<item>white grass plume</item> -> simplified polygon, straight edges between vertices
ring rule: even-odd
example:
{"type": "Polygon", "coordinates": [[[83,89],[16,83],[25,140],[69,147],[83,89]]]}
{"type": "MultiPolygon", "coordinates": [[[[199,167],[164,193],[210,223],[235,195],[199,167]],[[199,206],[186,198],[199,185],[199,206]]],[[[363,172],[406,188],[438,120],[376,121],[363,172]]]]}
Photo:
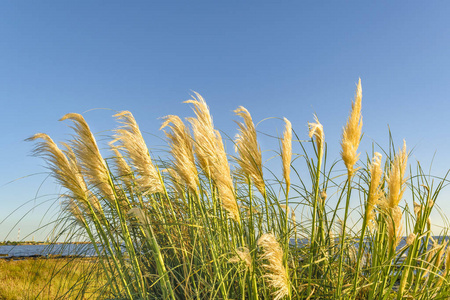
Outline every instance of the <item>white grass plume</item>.
{"type": "Polygon", "coordinates": [[[308,123],[309,129],[309,137],[312,138],[314,137],[316,142],[317,151],[321,151],[322,148],[323,150],[324,140],[324,134],[323,125],[319,122],[318,118],[315,114],[314,117],[315,123],[308,123]]]}
{"type": "Polygon", "coordinates": [[[132,114],[128,111],[123,111],[113,116],[116,117],[123,126],[116,130],[116,139],[120,144],[135,171],[136,175],[135,179],[136,185],[142,193],[151,193],[164,192],[164,190],[158,173],[152,161],[147,147],[137,124],[132,114]]]}
{"type": "Polygon", "coordinates": [[[104,197],[110,201],[114,201],[114,192],[111,186],[109,172],[105,162],[101,155],[95,139],[88,125],[82,115],[74,113],[68,113],[59,120],[63,121],[68,119],[74,121],[74,126],[72,127],[77,134],[72,142],[71,140],[72,147],[79,163],[83,174],[87,182],[93,187],[99,190],[104,197]]]}
{"type": "Polygon", "coordinates": [[[373,228],[374,223],[371,223],[375,221],[375,214],[374,210],[376,205],[378,205],[379,201],[384,195],[384,194],[380,187],[381,179],[383,171],[381,165],[382,154],[375,152],[372,162],[369,166],[370,177],[370,183],[368,199],[366,214],[367,221],[367,225],[371,228],[373,228]]]}
{"type": "Polygon", "coordinates": [[[232,263],[244,262],[246,267],[250,270],[252,270],[252,260],[249,249],[246,247],[240,247],[235,250],[236,254],[236,255],[229,259],[229,262],[232,263]]]}
{"type": "Polygon", "coordinates": [[[67,200],[66,206],[67,204],[66,210],[70,212],[70,213],[81,226],[85,226],[86,222],[85,218],[82,211],[81,210],[76,202],[71,198],[67,200]]]}
{"type": "Polygon", "coordinates": [[[196,97],[191,100],[186,101],[183,103],[193,104],[193,109],[197,118],[187,118],[192,127],[193,135],[195,139],[195,153],[199,164],[206,176],[211,176],[213,172],[212,169],[215,163],[216,157],[217,139],[215,132],[212,118],[210,114],[209,109],[205,101],[199,94],[194,92],[196,97]]]}
{"type": "Polygon", "coordinates": [[[34,155],[43,157],[46,161],[53,176],[59,184],[69,191],[69,193],[63,196],[69,200],[69,203],[66,208],[71,212],[73,212],[76,219],[80,220],[80,213],[73,206],[70,202],[74,201],[78,208],[81,208],[81,214],[86,214],[90,216],[92,213],[89,208],[90,203],[95,212],[101,212],[101,206],[97,198],[92,195],[88,190],[76,160],[75,155],[72,150],[68,145],[64,144],[66,150],[64,151],[59,148],[49,136],[43,133],[38,133],[26,140],[29,141],[40,140],[33,151],[34,155]]]}
{"type": "Polygon", "coordinates": [[[133,172],[131,168],[123,156],[120,152],[118,148],[110,144],[111,148],[111,149],[114,153],[113,159],[114,163],[117,173],[117,178],[121,180],[125,185],[126,187],[131,188],[132,186],[132,182],[133,172]]]}
{"type": "Polygon", "coordinates": [[[413,233],[410,233],[407,238],[406,240],[406,244],[407,246],[411,246],[416,239],[417,237],[417,235],[413,233]]]}
{"type": "Polygon", "coordinates": [[[281,299],[289,294],[289,279],[285,268],[283,264],[283,252],[280,246],[275,237],[272,233],[266,233],[261,236],[258,240],[257,244],[264,249],[260,258],[268,263],[262,265],[267,272],[264,276],[268,281],[269,284],[274,290],[273,294],[274,300],[278,300],[281,299]]]}
{"type": "Polygon", "coordinates": [[[195,151],[199,164],[206,176],[210,177],[216,184],[223,207],[229,213],[230,217],[240,223],[240,218],[238,205],[236,200],[227,157],[220,133],[214,129],[213,123],[209,111],[209,109],[204,100],[198,93],[194,93],[198,97],[184,102],[193,104],[196,117],[188,119],[191,124],[194,138],[195,138],[195,151]]]}
{"type": "Polygon", "coordinates": [[[197,170],[195,163],[193,145],[193,141],[188,129],[179,117],[174,115],[170,115],[165,117],[164,118],[164,122],[160,128],[160,130],[166,127],[170,128],[171,132],[165,130],[165,133],[168,139],[174,161],[174,167],[179,176],[193,192],[197,192],[197,188],[199,184],[197,170]]]}
{"type": "Polygon", "coordinates": [[[402,236],[403,228],[402,215],[402,211],[400,207],[397,206],[392,208],[388,208],[387,222],[387,226],[389,241],[394,250],[401,240],[402,236]]]}
{"type": "Polygon", "coordinates": [[[261,149],[257,141],[257,136],[255,127],[250,114],[246,108],[241,106],[233,112],[244,119],[244,123],[236,122],[239,127],[239,132],[235,137],[235,148],[239,155],[237,161],[240,167],[239,172],[243,174],[246,177],[251,179],[253,183],[264,196],[265,192],[265,185],[263,177],[261,149]]]}

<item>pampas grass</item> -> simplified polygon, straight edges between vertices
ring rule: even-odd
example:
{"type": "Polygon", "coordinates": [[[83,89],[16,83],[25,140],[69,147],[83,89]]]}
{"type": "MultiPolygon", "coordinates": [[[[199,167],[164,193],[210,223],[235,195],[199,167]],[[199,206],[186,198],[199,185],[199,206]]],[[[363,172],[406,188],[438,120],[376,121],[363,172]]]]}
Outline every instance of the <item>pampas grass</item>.
{"type": "Polygon", "coordinates": [[[286,186],[286,194],[290,193],[289,192],[291,182],[290,177],[291,166],[292,154],[292,127],[291,123],[288,119],[284,118],[285,126],[285,130],[283,134],[281,145],[281,152],[282,164],[283,176],[285,180],[286,186]]]}
{"type": "Polygon", "coordinates": [[[283,251],[277,241],[275,236],[271,233],[267,233],[262,235],[258,240],[258,245],[263,248],[261,258],[259,258],[267,262],[261,265],[266,271],[264,276],[267,280],[270,287],[274,289],[273,296],[273,300],[278,300],[283,298],[289,294],[289,280],[287,271],[283,265],[283,251]]]}
{"type": "MultiPolygon", "coordinates": [[[[62,237],[73,231],[94,246],[111,299],[435,299],[450,298],[450,251],[446,241],[432,242],[430,213],[437,209],[441,192],[449,180],[425,173],[420,165],[408,165],[406,144],[396,152],[392,139],[387,150],[372,144],[372,152],[361,155],[358,151],[362,138],[361,82],[359,80],[348,120],[345,124],[341,142],[341,160],[331,163],[323,127],[315,115],[307,131],[295,132],[287,119],[279,123],[285,128],[282,137],[276,140],[279,145],[280,166],[264,163],[263,154],[250,112],[242,106],[234,110],[240,119],[235,140],[224,139],[216,128],[205,100],[197,92],[187,103],[193,107],[194,115],[185,122],[179,116],[167,115],[162,122],[169,150],[161,157],[152,156],[134,116],[126,110],[114,116],[119,123],[111,137],[109,157],[104,157],[85,119],[79,114],[69,114],[62,118],[72,121],[75,133],[72,140],[58,145],[47,135],[40,133],[28,139],[36,142],[34,153],[44,159],[52,176],[62,187],[62,212],[56,230],[62,237]],[[225,142],[236,147],[237,156],[228,155],[225,142]]],[[[440,235],[446,235],[448,224],[444,216],[444,226],[440,235]]]]}
{"type": "Polygon", "coordinates": [[[362,92],[361,81],[360,78],[357,86],[355,100],[352,104],[352,108],[346,125],[344,128],[341,143],[342,150],[341,153],[342,159],[347,169],[349,177],[353,175],[355,171],[354,166],[359,159],[359,155],[357,151],[360,142],[362,126],[361,108],[362,92]]]}
{"type": "Polygon", "coordinates": [[[152,161],[147,147],[137,124],[132,114],[127,111],[123,111],[113,116],[117,118],[122,125],[118,130],[117,128],[114,142],[117,142],[130,160],[135,171],[136,177],[135,175],[136,186],[144,193],[155,193],[164,191],[159,175],[152,161]]]}
{"type": "Polygon", "coordinates": [[[170,144],[172,157],[174,158],[174,170],[182,181],[194,192],[196,192],[199,184],[197,169],[195,163],[193,145],[193,141],[188,129],[179,117],[171,115],[164,117],[164,122],[161,126],[160,130],[166,127],[170,128],[172,132],[165,132],[170,144]]]}
{"type": "Polygon", "coordinates": [[[240,223],[240,217],[238,207],[236,200],[228,162],[222,139],[220,134],[214,127],[209,111],[209,109],[204,100],[199,94],[196,94],[197,99],[185,101],[185,103],[193,104],[196,118],[190,118],[189,121],[192,126],[193,133],[195,140],[195,150],[198,161],[206,176],[210,177],[215,183],[220,196],[223,207],[229,214],[231,218],[240,223]]]}
{"type": "Polygon", "coordinates": [[[257,141],[256,130],[250,114],[247,109],[241,106],[233,112],[244,119],[244,123],[238,122],[237,123],[239,127],[239,132],[235,137],[235,148],[239,155],[237,161],[240,167],[239,171],[247,178],[250,178],[261,194],[265,195],[265,185],[263,177],[262,162],[262,157],[260,148],[257,141]]]}

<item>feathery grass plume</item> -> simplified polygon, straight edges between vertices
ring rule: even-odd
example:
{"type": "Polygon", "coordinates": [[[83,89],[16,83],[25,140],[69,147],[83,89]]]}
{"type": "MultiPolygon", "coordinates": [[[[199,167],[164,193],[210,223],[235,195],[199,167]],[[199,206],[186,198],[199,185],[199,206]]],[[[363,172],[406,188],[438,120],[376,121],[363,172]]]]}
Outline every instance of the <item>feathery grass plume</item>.
{"type": "Polygon", "coordinates": [[[123,126],[115,130],[116,134],[116,141],[118,141],[123,148],[138,176],[135,179],[136,186],[139,187],[141,192],[146,193],[151,193],[164,192],[163,187],[158,172],[153,164],[147,147],[137,124],[132,114],[128,111],[122,111],[115,115],[114,115],[123,126]]]}
{"type": "Polygon", "coordinates": [[[235,250],[236,254],[236,255],[229,259],[229,262],[232,263],[244,262],[246,266],[249,270],[252,270],[252,260],[249,249],[246,247],[239,247],[239,248],[235,250]]]}
{"type": "Polygon", "coordinates": [[[354,167],[359,158],[359,153],[357,153],[361,136],[362,123],[361,108],[362,93],[361,82],[360,78],[356,90],[355,100],[352,104],[352,109],[346,125],[344,128],[342,138],[341,145],[342,149],[341,152],[341,156],[346,166],[348,172],[348,176],[351,177],[356,170],[354,167]]]}
{"type": "Polygon", "coordinates": [[[71,198],[69,198],[68,201],[67,205],[66,210],[70,212],[73,217],[75,217],[75,220],[83,227],[86,221],[81,210],[76,202],[71,198]]]}
{"type": "Polygon", "coordinates": [[[436,259],[434,263],[435,268],[439,270],[441,269],[441,266],[443,258],[445,253],[444,252],[448,243],[447,241],[444,241],[439,247],[436,254],[436,259]]]}
{"type": "Polygon", "coordinates": [[[443,254],[446,247],[447,243],[446,241],[441,244],[439,244],[437,240],[432,239],[433,241],[433,245],[431,250],[429,250],[426,260],[428,264],[427,269],[427,271],[421,276],[426,276],[430,271],[431,273],[435,267],[438,271],[439,270],[442,263],[443,254]]]}
{"type": "Polygon", "coordinates": [[[230,170],[222,140],[220,133],[216,130],[217,142],[217,163],[214,167],[213,178],[217,186],[222,203],[222,206],[226,209],[233,219],[240,223],[240,218],[238,205],[235,196],[232,179],[231,180],[230,170]]]}
{"type": "Polygon", "coordinates": [[[250,209],[251,208],[245,205],[239,205],[239,207],[243,213],[250,214],[261,214],[261,210],[254,206],[250,209]]]}
{"type": "Polygon", "coordinates": [[[397,206],[392,208],[388,208],[387,224],[387,228],[389,240],[393,250],[398,245],[401,240],[402,236],[403,227],[402,216],[402,212],[400,207],[397,206]]]}
{"type": "Polygon", "coordinates": [[[138,207],[134,207],[129,210],[128,210],[127,214],[129,217],[133,217],[137,219],[137,224],[142,227],[145,232],[150,238],[152,235],[151,228],[149,231],[149,226],[151,226],[151,222],[149,217],[146,212],[142,208],[138,207]]]}
{"type": "Polygon", "coordinates": [[[132,185],[132,180],[133,172],[131,168],[123,156],[120,152],[117,147],[110,144],[111,148],[111,149],[114,153],[113,159],[114,163],[117,173],[118,178],[124,183],[126,187],[130,188],[132,185]]]}
{"type": "Polygon", "coordinates": [[[390,170],[386,180],[388,188],[388,195],[383,204],[383,206],[387,213],[387,224],[389,239],[393,247],[397,246],[401,238],[401,234],[403,229],[402,218],[402,212],[398,205],[402,197],[405,190],[405,182],[406,184],[405,172],[407,160],[406,144],[404,140],[403,148],[395,156],[390,168],[390,170]]]}
{"type": "Polygon", "coordinates": [[[440,287],[448,275],[450,271],[450,245],[445,251],[445,255],[444,253],[445,258],[444,267],[444,271],[442,275],[439,279],[436,285],[438,287],[440,287]]]}
{"type": "Polygon", "coordinates": [[[411,246],[415,240],[417,236],[415,235],[417,234],[412,233],[410,234],[409,235],[406,240],[406,244],[407,246],[411,246]]]}
{"type": "Polygon", "coordinates": [[[194,96],[193,100],[184,101],[194,105],[194,111],[197,117],[188,119],[191,124],[194,138],[195,138],[195,152],[199,163],[206,176],[210,177],[215,183],[217,187],[223,207],[229,213],[230,217],[240,223],[239,209],[236,200],[227,157],[220,133],[214,129],[208,106],[202,97],[196,92],[197,100],[194,96]]]}
{"type": "Polygon", "coordinates": [[[174,159],[174,164],[176,171],[180,177],[193,192],[196,192],[199,184],[197,169],[195,165],[193,142],[189,130],[178,116],[171,115],[164,117],[164,122],[160,128],[160,130],[166,127],[170,128],[172,132],[164,131],[169,141],[171,149],[171,153],[174,159]]]}
{"type": "Polygon", "coordinates": [[[375,152],[372,163],[369,166],[369,170],[371,178],[370,179],[370,183],[368,199],[367,208],[366,215],[367,213],[367,223],[370,228],[373,228],[373,223],[371,222],[375,220],[375,216],[374,209],[375,207],[383,196],[383,192],[380,187],[381,178],[383,171],[381,165],[382,154],[375,152]]]}
{"type": "Polygon", "coordinates": [[[114,146],[112,141],[109,144],[114,155],[112,158],[113,162],[113,165],[117,175],[116,179],[118,179],[123,183],[123,187],[116,189],[117,196],[117,200],[123,210],[126,211],[130,209],[130,200],[127,196],[126,192],[123,188],[127,189],[131,193],[133,185],[133,172],[131,168],[128,164],[126,160],[120,152],[118,147],[114,146]]]}
{"type": "Polygon", "coordinates": [[[388,207],[393,208],[397,206],[401,200],[406,187],[404,186],[406,182],[405,173],[407,162],[406,142],[404,140],[403,148],[395,156],[393,161],[391,165],[390,171],[387,178],[387,182],[389,190],[388,192],[387,205],[388,207]]]}
{"type": "Polygon", "coordinates": [[[134,207],[129,210],[127,214],[130,216],[134,217],[139,221],[140,225],[148,225],[150,224],[150,220],[148,216],[144,210],[142,208],[134,207]]]}
{"type": "Polygon", "coordinates": [[[426,204],[428,208],[432,208],[434,206],[434,202],[432,198],[430,196],[430,188],[426,185],[420,185],[423,187],[427,190],[428,196],[427,195],[428,200],[427,198],[427,202],[426,204]]]}
{"type": "Polygon", "coordinates": [[[321,190],[320,193],[320,197],[321,197],[323,202],[325,202],[327,198],[327,195],[326,190],[321,190]]]}
{"type": "Polygon", "coordinates": [[[286,188],[287,194],[289,191],[291,182],[290,181],[290,177],[292,153],[292,127],[291,123],[288,119],[284,118],[283,117],[285,124],[285,131],[284,131],[282,140],[281,145],[281,156],[282,160],[283,174],[286,184],[286,188]]]}
{"type": "Polygon", "coordinates": [[[59,148],[49,136],[43,133],[38,133],[26,140],[31,141],[38,139],[41,139],[33,151],[34,155],[43,157],[49,165],[49,169],[52,173],[53,176],[59,184],[72,193],[69,197],[81,202],[81,204],[84,212],[87,208],[88,191],[84,180],[80,173],[78,166],[74,161],[75,157],[68,158],[64,152],[59,148]]]}
{"type": "Polygon", "coordinates": [[[187,118],[192,127],[193,134],[195,141],[195,153],[199,164],[206,176],[210,177],[214,173],[212,169],[214,165],[216,156],[215,150],[216,148],[217,140],[212,119],[207,105],[203,98],[197,93],[195,92],[196,99],[193,95],[193,99],[185,101],[184,103],[193,104],[196,118],[187,118]]]}
{"type": "Polygon", "coordinates": [[[59,121],[63,121],[68,119],[73,121],[75,126],[73,128],[77,135],[71,142],[73,150],[77,157],[78,162],[80,165],[82,173],[89,184],[98,189],[103,196],[110,201],[114,201],[114,192],[110,184],[109,173],[105,161],[101,155],[95,139],[88,125],[82,115],[74,113],[70,113],[63,116],[59,121]]]}
{"type": "Polygon", "coordinates": [[[328,237],[330,245],[330,248],[333,248],[334,247],[335,239],[335,235],[332,228],[330,227],[328,230],[328,237]]]}
{"type": "Polygon", "coordinates": [[[448,246],[446,250],[445,265],[445,273],[444,277],[449,273],[450,269],[450,245],[449,248],[448,246]]]}
{"type": "MultiPolygon", "coordinates": [[[[355,243],[354,245],[353,243],[349,245],[348,250],[348,254],[349,264],[352,265],[356,265],[357,263],[357,259],[358,253],[355,243]]],[[[365,264],[363,263],[365,262],[361,261],[362,264],[365,264]]]]}
{"type": "Polygon", "coordinates": [[[260,258],[267,261],[267,263],[262,265],[265,270],[266,268],[267,274],[263,276],[268,279],[269,284],[274,290],[273,295],[275,300],[281,299],[289,294],[289,279],[285,268],[283,264],[283,252],[280,246],[275,237],[273,233],[266,233],[261,236],[258,240],[257,245],[263,248],[263,252],[260,258]]]}
{"type": "MultiPolygon", "coordinates": [[[[416,217],[416,222],[418,221],[421,215],[424,208],[423,205],[416,203],[418,202],[413,201],[414,208],[414,212],[416,217]]],[[[427,225],[429,229],[431,226],[431,221],[429,216],[427,219],[427,225]]]]}
{"type": "Polygon", "coordinates": [[[287,215],[289,215],[290,209],[290,207],[289,206],[284,204],[280,204],[280,207],[284,210],[285,210],[287,215]]]}
{"type": "Polygon", "coordinates": [[[320,193],[320,200],[322,205],[324,204],[327,198],[327,195],[326,190],[321,190],[320,193]]]}
{"type": "MultiPolygon", "coordinates": [[[[72,168],[76,173],[74,174],[78,179],[80,183],[84,188],[87,196],[87,200],[91,205],[95,213],[99,214],[99,216],[103,215],[103,210],[100,203],[99,199],[89,190],[87,188],[86,184],[82,175],[82,171],[75,154],[73,150],[69,145],[65,143],[61,143],[65,149],[63,151],[67,158],[72,168]]],[[[85,213],[89,215],[91,214],[84,200],[80,203],[84,209],[85,213]]]]}
{"type": "Polygon", "coordinates": [[[337,238],[348,235],[348,230],[343,226],[344,222],[341,218],[338,218],[336,222],[337,238]]]}
{"type": "Polygon", "coordinates": [[[241,106],[233,112],[244,119],[244,123],[238,122],[236,121],[239,127],[239,133],[235,137],[235,150],[239,153],[240,159],[237,160],[239,164],[241,173],[242,173],[251,178],[255,185],[261,193],[264,193],[265,188],[262,171],[262,162],[261,151],[257,141],[256,130],[250,114],[246,108],[241,106]]]}
{"type": "Polygon", "coordinates": [[[241,106],[233,112],[244,119],[244,123],[236,122],[239,127],[239,132],[235,137],[235,149],[239,156],[237,160],[240,168],[239,172],[245,175],[245,177],[250,178],[261,194],[265,195],[265,186],[263,177],[261,149],[257,141],[257,136],[255,127],[250,114],[246,108],[241,106]]]}
{"type": "Polygon", "coordinates": [[[319,122],[318,118],[315,114],[314,117],[315,123],[312,123],[308,122],[309,130],[309,137],[312,138],[314,137],[316,142],[317,149],[318,151],[322,149],[323,147],[324,140],[324,136],[323,125],[319,122]]]}

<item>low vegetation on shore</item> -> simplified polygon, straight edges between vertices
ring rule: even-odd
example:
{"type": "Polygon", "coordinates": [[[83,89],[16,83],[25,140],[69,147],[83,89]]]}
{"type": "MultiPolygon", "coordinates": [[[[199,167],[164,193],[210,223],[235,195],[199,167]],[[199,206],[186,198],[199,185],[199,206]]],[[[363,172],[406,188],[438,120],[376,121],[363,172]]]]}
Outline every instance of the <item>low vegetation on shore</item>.
{"type": "Polygon", "coordinates": [[[56,242],[45,241],[47,242],[41,241],[8,241],[10,240],[6,241],[0,242],[0,246],[7,246],[34,245],[45,245],[64,244],[87,244],[91,242],[58,242],[60,243],[56,242]]]}
{"type": "Polygon", "coordinates": [[[57,259],[30,259],[14,260],[0,259],[0,299],[11,300],[40,299],[83,299],[108,297],[108,287],[101,269],[98,268],[98,260],[81,258],[73,259],[59,258],[57,259]]]}
{"type": "MultiPolygon", "coordinates": [[[[161,129],[165,131],[168,144],[168,157],[158,158],[147,146],[136,121],[130,112],[124,111],[114,115],[120,124],[109,143],[111,155],[103,156],[85,119],[80,114],[68,113],[61,120],[71,122],[74,132],[73,139],[58,146],[47,134],[39,133],[29,139],[36,142],[35,154],[44,158],[52,175],[65,190],[60,229],[66,234],[70,230],[86,237],[94,245],[107,286],[115,299],[438,299],[450,297],[450,251],[446,240],[433,240],[430,229],[430,215],[447,180],[426,174],[419,164],[408,165],[409,152],[405,142],[396,148],[393,141],[384,149],[373,146],[373,152],[361,155],[358,149],[362,138],[362,89],[359,81],[348,119],[344,124],[339,161],[330,161],[325,136],[326,130],[316,115],[309,125],[309,132],[294,133],[289,120],[284,119],[285,130],[278,140],[280,147],[272,159],[280,162],[278,170],[266,168],[250,112],[242,106],[236,109],[238,132],[232,142],[236,152],[228,153],[221,134],[214,126],[207,104],[198,93],[188,102],[196,114],[185,122],[179,116],[165,116],[161,129]],[[408,236],[403,247],[398,247],[403,236],[408,236]]],[[[86,277],[87,286],[93,281],[86,277]]],[[[440,235],[447,235],[444,228],[440,235]]]]}

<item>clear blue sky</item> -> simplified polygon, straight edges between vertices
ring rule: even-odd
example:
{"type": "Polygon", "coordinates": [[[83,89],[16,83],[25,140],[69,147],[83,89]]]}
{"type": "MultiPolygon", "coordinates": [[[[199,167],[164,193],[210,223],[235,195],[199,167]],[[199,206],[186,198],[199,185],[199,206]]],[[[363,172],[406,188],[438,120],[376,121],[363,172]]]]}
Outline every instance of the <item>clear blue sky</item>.
{"type": "MultiPolygon", "coordinates": [[[[434,173],[441,175],[450,167],[449,151],[450,73],[450,3],[445,1],[380,1],[364,4],[360,1],[133,1],[3,1],[0,6],[0,92],[2,139],[0,150],[0,221],[17,207],[39,195],[49,195],[31,202],[0,225],[0,241],[4,238],[15,222],[36,204],[45,200],[54,203],[48,214],[55,214],[59,209],[54,196],[59,190],[48,178],[40,192],[39,187],[46,177],[44,165],[41,159],[30,157],[33,144],[22,141],[36,132],[46,132],[59,142],[71,137],[67,123],[57,122],[67,112],[83,113],[99,139],[116,125],[111,117],[115,110],[130,110],[144,131],[158,136],[146,135],[149,146],[161,147],[160,117],[169,114],[193,116],[189,106],[181,102],[189,98],[192,90],[203,95],[211,109],[216,127],[233,136],[237,132],[232,111],[242,104],[250,111],[255,121],[270,117],[287,117],[301,137],[307,138],[307,122],[313,120],[312,113],[317,113],[324,127],[332,158],[338,158],[340,135],[348,114],[358,78],[362,78],[364,134],[362,148],[368,150],[373,139],[387,148],[389,124],[398,145],[405,139],[409,148],[416,147],[411,161],[418,159],[428,166],[435,151],[434,173]],[[28,175],[34,175],[8,184],[12,180],[28,175]],[[90,110],[104,107],[111,110],[90,110]]],[[[22,238],[35,226],[49,205],[45,204],[40,208],[34,209],[8,238],[15,239],[18,227],[22,228],[22,238]]],[[[284,128],[280,120],[270,120],[261,124],[259,130],[275,135],[284,128]]],[[[441,198],[443,212],[450,212],[450,204],[441,198]]],[[[262,148],[273,147],[262,139],[262,148]]]]}

